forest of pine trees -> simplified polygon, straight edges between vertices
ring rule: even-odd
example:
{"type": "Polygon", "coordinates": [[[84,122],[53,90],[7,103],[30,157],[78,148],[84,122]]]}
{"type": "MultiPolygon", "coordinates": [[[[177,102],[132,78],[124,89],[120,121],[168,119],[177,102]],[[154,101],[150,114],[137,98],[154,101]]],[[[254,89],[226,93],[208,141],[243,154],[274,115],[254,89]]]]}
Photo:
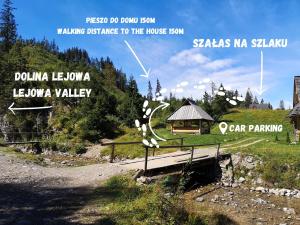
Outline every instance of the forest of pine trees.
{"type": "MultiPolygon", "coordinates": [[[[41,41],[33,39],[25,40],[17,35],[17,27],[14,15],[14,10],[11,0],[5,0],[1,11],[0,42],[0,90],[1,88],[0,99],[1,106],[0,113],[0,124],[9,124],[9,130],[15,133],[19,132],[21,136],[23,133],[35,131],[52,133],[65,138],[94,141],[104,137],[112,137],[118,133],[120,125],[130,126],[134,126],[134,120],[141,117],[142,113],[141,108],[144,98],[139,93],[137,84],[133,77],[127,78],[126,74],[121,70],[115,68],[114,64],[109,57],[91,58],[86,50],[75,47],[68,49],[64,51],[60,51],[54,41],[49,41],[45,38],[41,41]],[[92,89],[92,94],[90,98],[79,99],[65,98],[24,98],[12,99],[12,89],[22,87],[26,88],[40,86],[44,88],[57,88],[59,85],[64,88],[87,87],[92,89]],[[14,74],[17,70],[26,72],[41,71],[49,72],[56,71],[82,71],[89,72],[91,77],[91,81],[87,83],[81,82],[70,82],[54,83],[50,81],[41,83],[29,82],[24,83],[14,82],[14,74]],[[23,111],[17,112],[16,116],[11,113],[8,108],[13,101],[18,107],[41,106],[51,105],[54,106],[50,117],[49,111],[23,111]]],[[[5,127],[1,126],[2,132],[5,127]]]]}
{"type": "MultiPolygon", "coordinates": [[[[110,57],[91,58],[86,50],[75,47],[60,51],[54,40],[50,41],[45,38],[41,40],[31,39],[24,39],[17,35],[17,27],[14,15],[14,9],[11,0],[4,0],[0,18],[0,105],[0,124],[9,124],[9,131],[17,132],[21,134],[34,131],[51,133],[64,139],[87,140],[95,142],[104,137],[113,137],[121,132],[119,127],[126,126],[131,128],[134,124],[134,120],[142,117],[142,104],[145,99],[152,100],[163,89],[160,82],[157,78],[155,90],[149,80],[147,96],[143,97],[139,92],[137,84],[133,77],[127,77],[123,71],[116,68],[110,57]],[[24,98],[12,99],[12,89],[22,87],[26,88],[35,87],[40,85],[44,88],[62,87],[66,88],[87,87],[92,89],[91,97],[82,99],[70,98],[24,98]],[[89,72],[91,76],[91,81],[87,83],[81,82],[74,83],[70,82],[54,83],[50,81],[40,83],[32,82],[20,83],[14,81],[14,73],[17,71],[29,72],[38,71],[50,72],[55,71],[82,71],[89,72]],[[8,108],[13,101],[18,107],[53,105],[52,113],[48,111],[30,111],[18,112],[16,116],[9,112],[8,108]]],[[[226,91],[226,96],[214,95],[217,89],[216,84],[211,83],[211,93],[205,92],[202,100],[197,102],[200,106],[217,120],[233,106],[227,101],[225,97],[241,96],[237,91],[226,91]]],[[[238,102],[237,107],[249,108],[251,104],[259,104],[258,100],[248,88],[244,102],[238,102]]],[[[171,104],[165,113],[172,113],[186,99],[177,99],[171,92],[168,100],[171,104]]],[[[3,134],[8,127],[0,126],[3,134]]],[[[223,88],[222,83],[219,88],[223,88]]]]}

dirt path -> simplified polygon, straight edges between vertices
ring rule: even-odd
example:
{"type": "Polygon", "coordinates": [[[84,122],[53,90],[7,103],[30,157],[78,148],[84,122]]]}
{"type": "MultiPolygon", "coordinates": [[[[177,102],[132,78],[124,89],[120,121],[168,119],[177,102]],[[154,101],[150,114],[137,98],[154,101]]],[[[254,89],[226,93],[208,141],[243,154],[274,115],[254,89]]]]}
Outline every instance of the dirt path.
{"type": "Polygon", "coordinates": [[[99,158],[100,156],[101,150],[103,150],[103,149],[108,147],[106,146],[104,146],[100,144],[97,144],[90,146],[87,148],[87,152],[81,155],[86,158],[99,158]]]}
{"type": "Polygon", "coordinates": [[[0,180],[0,224],[32,225],[65,224],[81,224],[73,218],[78,218],[77,214],[89,201],[91,196],[94,191],[97,184],[106,179],[114,175],[126,172],[126,169],[116,164],[98,164],[79,167],[53,168],[43,167],[17,158],[6,154],[0,153],[0,169],[1,173],[0,180]]]}
{"type": "Polygon", "coordinates": [[[231,147],[227,147],[227,145],[224,149],[223,147],[222,150],[233,149],[242,148],[243,147],[247,147],[263,141],[266,139],[259,139],[257,140],[256,140],[252,142],[245,144],[237,146],[231,147]]]}
{"type": "Polygon", "coordinates": [[[254,139],[254,137],[250,137],[250,138],[243,139],[239,141],[228,144],[223,145],[224,148],[230,147],[236,145],[236,144],[240,144],[244,142],[246,142],[252,139],[254,139]]]}

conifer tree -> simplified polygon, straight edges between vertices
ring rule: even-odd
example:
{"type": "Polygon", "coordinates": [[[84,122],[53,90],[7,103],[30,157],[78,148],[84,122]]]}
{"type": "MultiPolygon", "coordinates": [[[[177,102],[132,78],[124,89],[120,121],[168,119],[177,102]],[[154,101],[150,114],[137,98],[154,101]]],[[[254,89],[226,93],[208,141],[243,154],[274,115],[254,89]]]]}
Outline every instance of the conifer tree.
{"type": "Polygon", "coordinates": [[[4,0],[3,7],[1,11],[0,18],[0,32],[1,48],[4,52],[8,52],[13,45],[16,41],[17,37],[17,32],[15,18],[13,12],[14,8],[13,8],[11,0],[4,0]]]}
{"type": "Polygon", "coordinates": [[[210,103],[212,101],[215,96],[215,92],[217,89],[216,85],[213,81],[210,83],[211,87],[211,94],[210,103]]]}
{"type": "Polygon", "coordinates": [[[160,93],[161,89],[161,85],[158,79],[157,80],[156,89],[155,94],[160,93]]]}
{"type": "MultiPolygon", "coordinates": [[[[211,104],[213,115],[214,119],[218,120],[220,117],[228,112],[228,103],[225,96],[217,95],[216,95],[211,104]]],[[[219,88],[220,91],[225,91],[224,88],[225,87],[221,84],[219,88]]]]}
{"type": "Polygon", "coordinates": [[[279,109],[284,110],[285,110],[285,107],[284,102],[285,101],[281,100],[280,101],[279,109]]]}
{"type": "Polygon", "coordinates": [[[212,107],[210,103],[211,96],[209,96],[209,94],[205,91],[204,95],[203,96],[203,101],[202,105],[204,112],[205,110],[208,114],[212,115],[213,111],[212,113],[212,107]]]}
{"type": "Polygon", "coordinates": [[[245,108],[249,108],[250,104],[252,104],[253,99],[252,96],[250,89],[248,89],[246,93],[244,105],[245,105],[245,108]]]}
{"type": "Polygon", "coordinates": [[[152,86],[150,81],[148,81],[148,89],[147,98],[148,100],[152,100],[153,98],[152,90],[152,86]]]}

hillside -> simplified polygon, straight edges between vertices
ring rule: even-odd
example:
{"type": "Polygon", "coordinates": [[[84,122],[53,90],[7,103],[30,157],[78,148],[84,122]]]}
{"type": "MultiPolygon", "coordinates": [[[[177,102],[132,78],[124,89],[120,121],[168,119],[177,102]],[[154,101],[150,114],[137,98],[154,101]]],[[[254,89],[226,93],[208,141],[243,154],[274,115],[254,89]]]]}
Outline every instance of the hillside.
{"type": "MultiPolygon", "coordinates": [[[[288,110],[264,110],[242,109],[231,109],[228,114],[227,114],[221,117],[220,121],[222,121],[227,122],[230,126],[231,124],[238,125],[283,125],[283,132],[281,133],[292,132],[292,127],[290,121],[288,117],[288,110]]],[[[220,133],[218,126],[219,125],[215,125],[212,131],[214,131],[211,133],[220,133]]],[[[263,135],[268,135],[268,133],[267,133],[263,135]]]]}
{"type": "Polygon", "coordinates": [[[266,110],[244,109],[231,109],[228,114],[227,114],[221,117],[221,121],[228,121],[229,123],[238,124],[247,124],[245,125],[254,124],[283,124],[287,129],[291,128],[288,116],[289,111],[287,110],[266,110]]]}
{"type": "Polygon", "coordinates": [[[10,139],[17,138],[9,135],[9,133],[18,133],[18,139],[24,139],[37,135],[34,133],[48,132],[46,133],[54,134],[51,146],[57,146],[52,149],[60,149],[64,143],[71,143],[97,142],[102,138],[112,138],[119,134],[121,126],[132,126],[134,119],[141,116],[141,110],[139,107],[144,98],[139,94],[137,84],[133,77],[127,78],[126,74],[120,70],[116,68],[110,58],[95,58],[91,59],[85,50],[77,48],[71,48],[64,51],[59,51],[54,41],[50,42],[45,39],[41,41],[20,39],[0,58],[0,76],[3,78],[0,87],[1,91],[0,100],[2,107],[0,111],[0,122],[6,122],[10,124],[10,130],[2,131],[8,134],[6,138],[10,139]],[[50,79],[47,81],[14,81],[16,71],[31,73],[36,72],[47,73],[51,76],[52,73],[63,72],[78,72],[89,73],[90,80],[86,81],[65,81],[57,82],[50,79]],[[90,98],[58,97],[53,94],[49,97],[39,98],[13,98],[12,93],[13,88],[17,90],[22,89],[27,93],[28,90],[37,89],[50,89],[54,94],[54,89],[74,90],[82,88],[84,91],[87,87],[91,92],[90,98]],[[53,106],[52,115],[50,119],[48,110],[41,110],[17,112],[14,116],[7,108],[14,102],[16,107],[32,107],[53,106]]]}
{"type": "MultiPolygon", "coordinates": [[[[240,132],[242,133],[228,132],[224,135],[220,132],[218,122],[213,126],[210,134],[199,135],[183,134],[172,135],[167,124],[167,128],[158,128],[162,126],[161,118],[155,120],[159,120],[158,126],[154,130],[160,136],[166,138],[173,138],[184,137],[184,144],[202,144],[221,143],[221,147],[229,151],[243,151],[253,153],[262,156],[268,157],[269,154],[274,154],[281,159],[289,161],[294,161],[296,155],[299,155],[300,151],[296,151],[299,149],[299,145],[294,145],[287,141],[287,131],[288,133],[288,137],[293,141],[292,127],[287,116],[289,111],[285,110],[262,110],[240,109],[232,109],[229,113],[221,117],[221,121],[226,121],[229,125],[233,124],[238,125],[244,124],[245,125],[255,125],[268,124],[283,125],[283,131],[279,133],[275,132],[258,133],[240,132]]],[[[117,148],[117,154],[121,157],[135,157],[143,155],[143,148],[136,146],[123,146],[117,148]]],[[[124,135],[116,139],[116,141],[133,141],[141,140],[141,137],[138,133],[137,129],[127,129],[124,135]]],[[[176,143],[176,140],[171,142],[161,143],[162,145],[176,143]]],[[[109,154],[109,149],[103,153],[105,154],[109,154]]]]}

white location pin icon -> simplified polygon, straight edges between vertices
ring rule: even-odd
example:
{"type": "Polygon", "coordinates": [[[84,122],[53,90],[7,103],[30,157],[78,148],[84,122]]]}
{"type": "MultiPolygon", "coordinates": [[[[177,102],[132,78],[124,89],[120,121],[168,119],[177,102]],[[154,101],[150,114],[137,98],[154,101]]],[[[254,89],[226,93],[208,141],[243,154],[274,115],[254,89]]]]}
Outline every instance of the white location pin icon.
{"type": "Polygon", "coordinates": [[[226,130],[227,132],[228,124],[226,122],[222,122],[219,124],[219,128],[222,134],[225,134],[226,130]]]}

